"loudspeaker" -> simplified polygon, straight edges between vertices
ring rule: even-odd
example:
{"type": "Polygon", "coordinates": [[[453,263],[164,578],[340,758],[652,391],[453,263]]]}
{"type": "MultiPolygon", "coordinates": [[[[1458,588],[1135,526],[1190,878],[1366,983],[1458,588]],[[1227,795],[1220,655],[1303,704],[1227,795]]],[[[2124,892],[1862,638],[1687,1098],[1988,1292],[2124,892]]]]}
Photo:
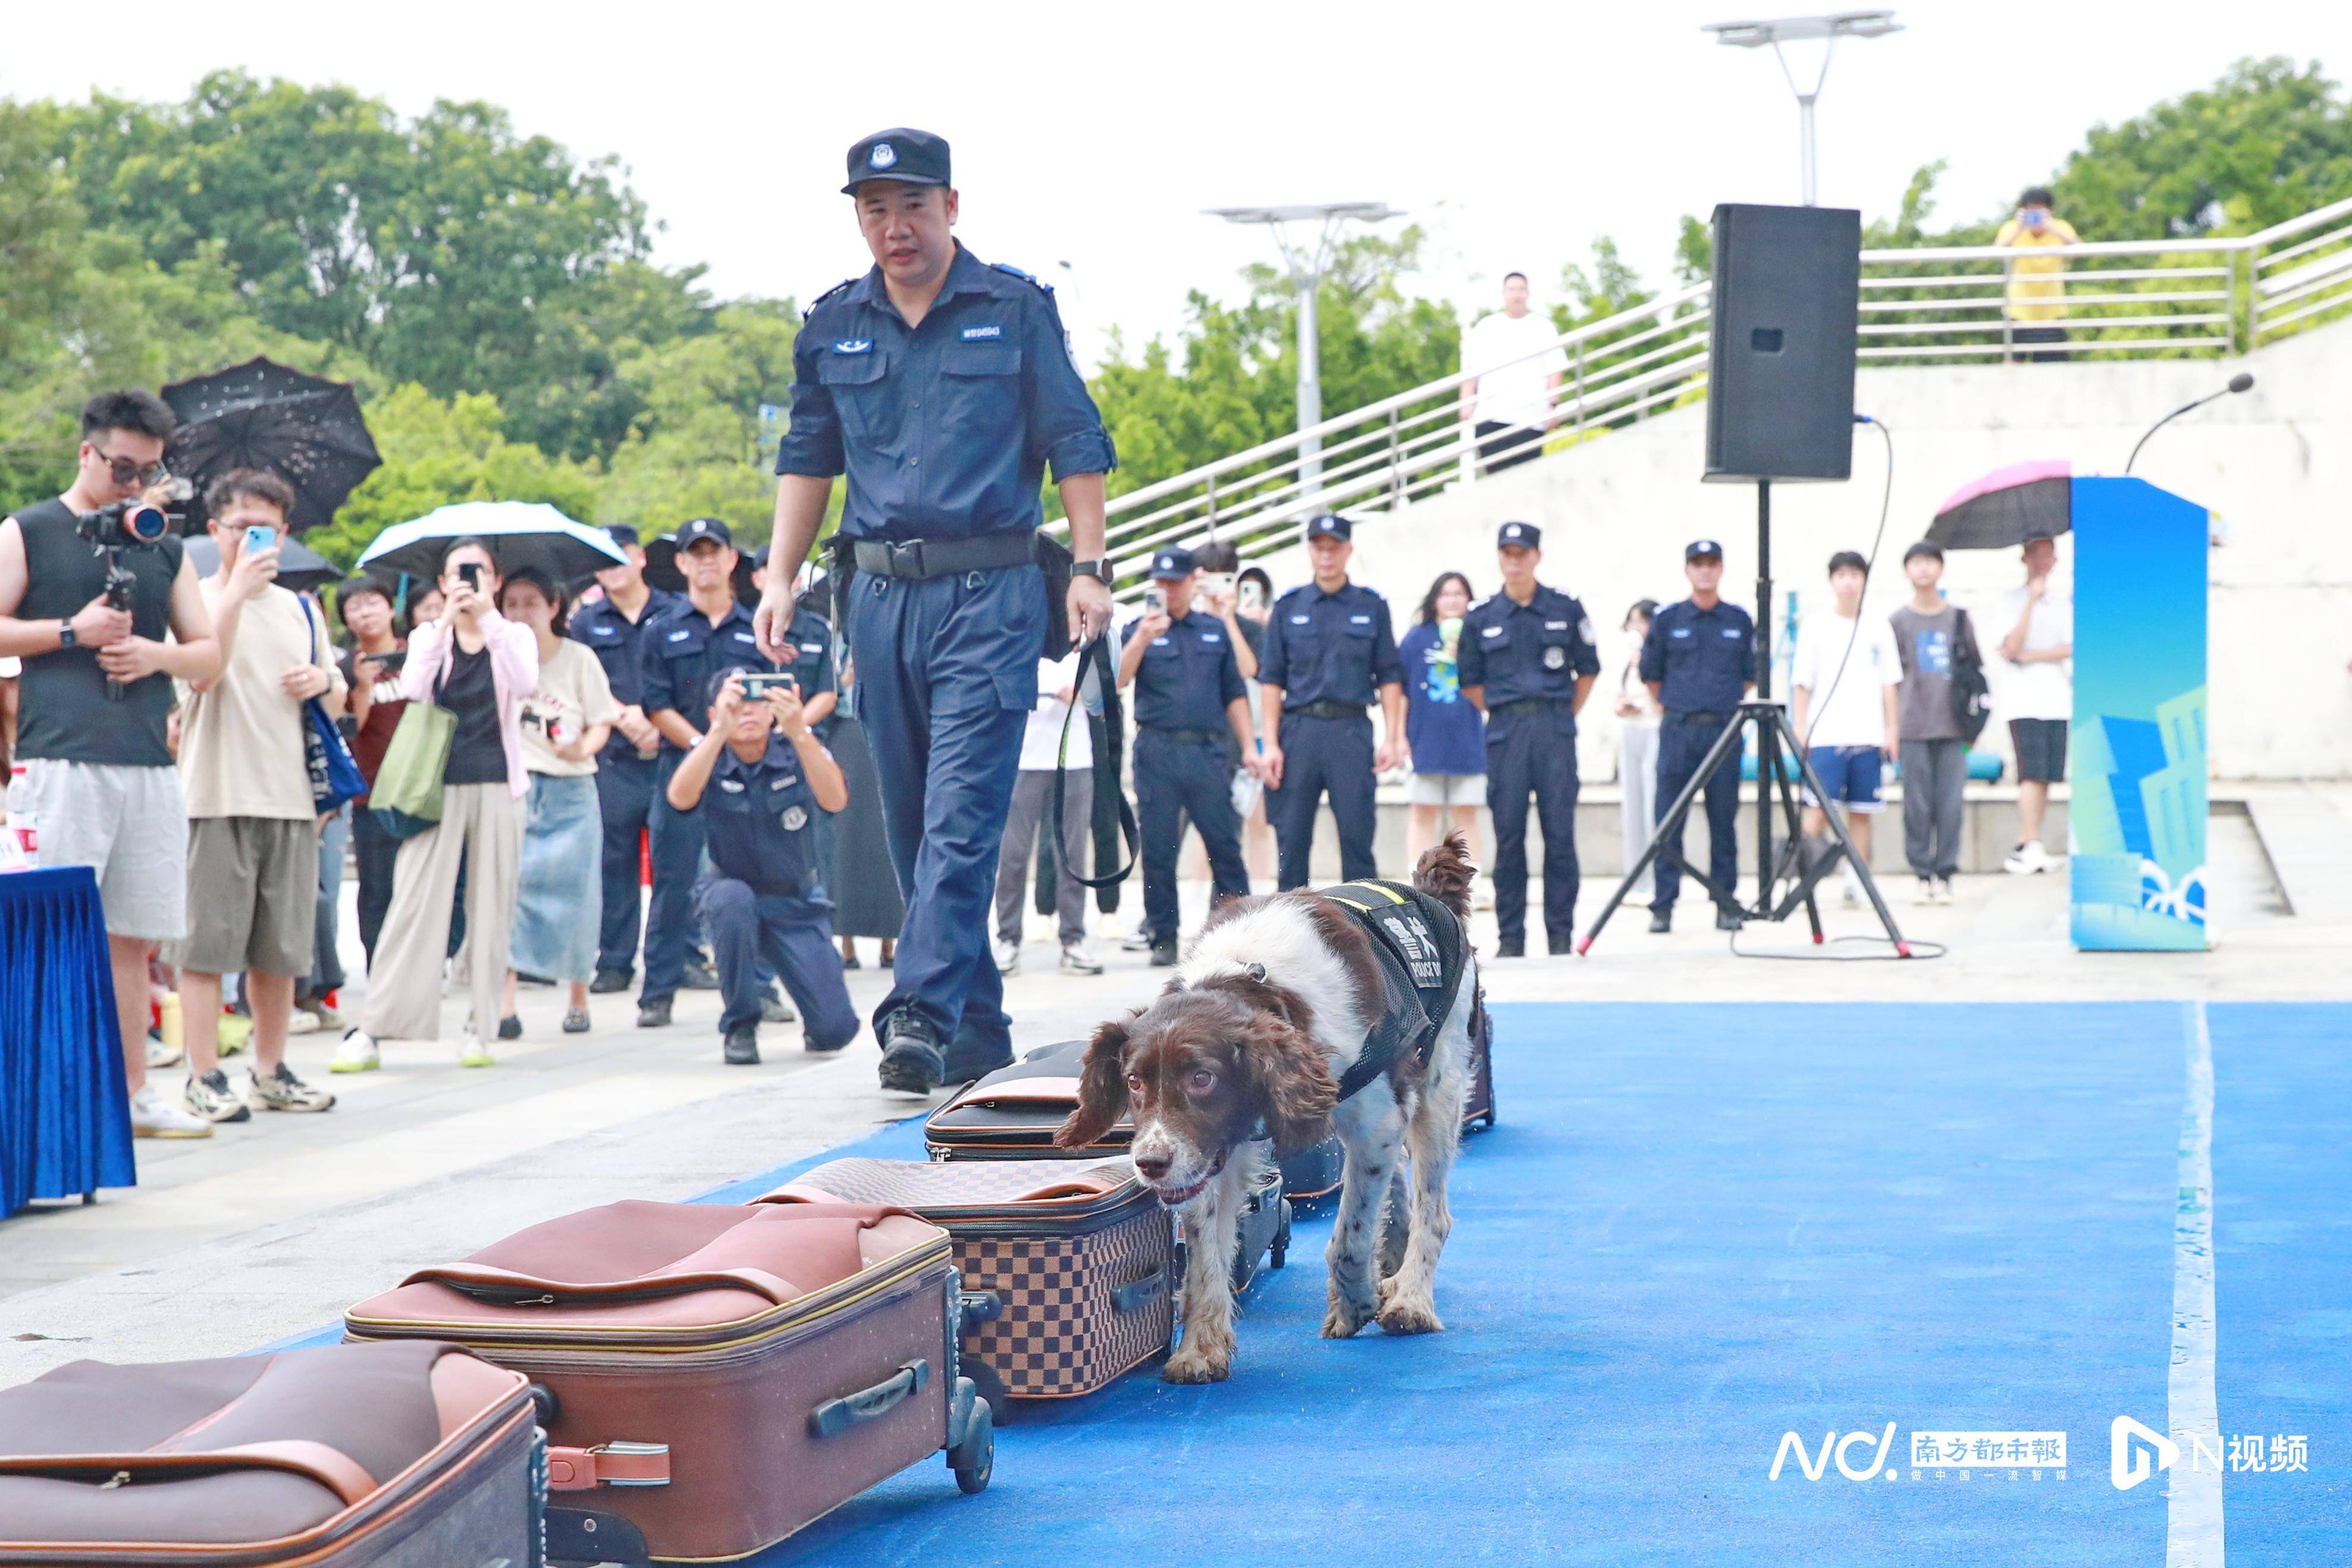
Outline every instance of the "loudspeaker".
{"type": "Polygon", "coordinates": [[[1861,223],[1854,210],[1724,204],[1713,216],[1713,279],[1706,480],[1846,480],[1851,473],[1861,223]]]}

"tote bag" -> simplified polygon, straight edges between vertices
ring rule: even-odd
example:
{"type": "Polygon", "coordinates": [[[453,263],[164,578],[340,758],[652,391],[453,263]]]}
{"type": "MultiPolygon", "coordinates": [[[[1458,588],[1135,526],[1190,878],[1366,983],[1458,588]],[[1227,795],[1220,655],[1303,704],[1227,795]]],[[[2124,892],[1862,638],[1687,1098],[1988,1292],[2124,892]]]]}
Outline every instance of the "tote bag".
{"type": "MultiPolygon", "coordinates": [[[[322,699],[314,697],[303,702],[306,761],[316,813],[323,816],[335,812],[346,803],[367,793],[368,785],[333,718],[327,712],[322,699]]],[[[304,615],[310,635],[310,660],[315,667],[319,652],[319,629],[308,600],[303,600],[304,615]]]]}
{"type": "Polygon", "coordinates": [[[456,714],[436,703],[411,700],[404,710],[370,794],[370,808],[377,824],[390,838],[407,839],[438,824],[443,815],[446,770],[457,723],[456,714]]]}

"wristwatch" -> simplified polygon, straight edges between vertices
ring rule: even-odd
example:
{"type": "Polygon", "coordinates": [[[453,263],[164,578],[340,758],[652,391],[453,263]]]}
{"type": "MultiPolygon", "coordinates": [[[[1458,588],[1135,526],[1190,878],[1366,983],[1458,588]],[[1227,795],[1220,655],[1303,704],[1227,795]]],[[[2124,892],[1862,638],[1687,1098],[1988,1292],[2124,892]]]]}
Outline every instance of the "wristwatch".
{"type": "Polygon", "coordinates": [[[58,647],[60,650],[75,648],[78,645],[77,637],[70,621],[61,621],[60,625],[58,647]]]}
{"type": "Polygon", "coordinates": [[[1107,584],[1109,581],[1109,573],[1107,559],[1098,559],[1089,561],[1075,562],[1071,569],[1073,576],[1091,577],[1107,584]]]}

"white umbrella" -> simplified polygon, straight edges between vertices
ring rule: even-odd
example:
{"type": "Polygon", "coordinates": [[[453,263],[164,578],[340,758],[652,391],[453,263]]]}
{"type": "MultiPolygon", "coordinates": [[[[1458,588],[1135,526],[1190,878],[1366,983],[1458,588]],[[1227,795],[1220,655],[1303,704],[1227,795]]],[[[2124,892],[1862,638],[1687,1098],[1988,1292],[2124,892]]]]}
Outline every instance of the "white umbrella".
{"type": "Polygon", "coordinates": [[[627,560],[603,530],[578,523],[547,503],[476,501],[445,505],[421,518],[385,529],[360,558],[360,566],[427,579],[438,575],[442,557],[454,541],[470,536],[489,540],[501,575],[523,566],[535,566],[565,584],[627,560]]]}

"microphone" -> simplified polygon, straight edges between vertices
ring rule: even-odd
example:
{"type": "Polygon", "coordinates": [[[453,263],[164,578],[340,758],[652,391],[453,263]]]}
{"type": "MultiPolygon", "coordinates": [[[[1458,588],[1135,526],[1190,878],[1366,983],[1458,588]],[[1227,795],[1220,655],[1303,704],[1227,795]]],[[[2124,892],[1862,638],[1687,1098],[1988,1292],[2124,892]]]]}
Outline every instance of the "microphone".
{"type": "Polygon", "coordinates": [[[2241,372],[2231,377],[2222,389],[2185,405],[2167,415],[2151,426],[2134,447],[2124,471],[2126,475],[2129,475],[2139,453],[2152,436],[2165,425],[2180,416],[2223,396],[2245,393],[2254,385],[2254,378],[2250,373],[2241,372]]]}

